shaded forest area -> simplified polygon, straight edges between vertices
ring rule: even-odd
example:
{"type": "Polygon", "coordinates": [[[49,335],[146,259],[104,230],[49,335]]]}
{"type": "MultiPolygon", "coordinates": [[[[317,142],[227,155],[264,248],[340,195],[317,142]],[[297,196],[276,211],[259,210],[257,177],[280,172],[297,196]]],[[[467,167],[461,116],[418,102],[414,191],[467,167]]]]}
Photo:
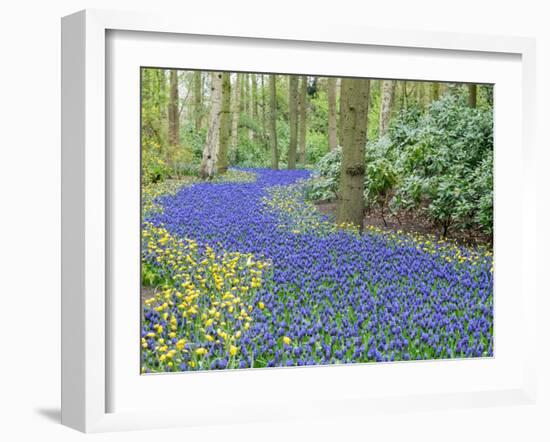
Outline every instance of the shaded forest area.
{"type": "Polygon", "coordinates": [[[367,224],[389,229],[428,233],[469,243],[491,243],[493,224],[493,86],[487,85],[265,74],[173,70],[142,68],[142,182],[145,187],[191,179],[210,180],[223,176],[231,168],[307,169],[313,171],[305,186],[306,197],[341,225],[353,225],[363,229],[367,224]]]}

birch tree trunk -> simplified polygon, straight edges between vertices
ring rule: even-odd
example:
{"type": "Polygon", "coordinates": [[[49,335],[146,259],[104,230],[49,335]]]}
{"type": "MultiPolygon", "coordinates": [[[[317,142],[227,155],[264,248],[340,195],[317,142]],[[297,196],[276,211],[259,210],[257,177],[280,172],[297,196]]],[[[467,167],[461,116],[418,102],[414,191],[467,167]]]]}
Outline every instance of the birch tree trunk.
{"type": "Polygon", "coordinates": [[[337,135],[337,120],[336,97],[336,79],[333,77],[329,77],[327,85],[328,107],[328,140],[329,148],[331,151],[336,149],[338,144],[337,135]]]}
{"type": "Polygon", "coordinates": [[[383,80],[381,83],[381,100],[380,107],[379,130],[379,136],[385,135],[389,126],[392,110],[394,98],[395,82],[391,80],[383,80]]]}
{"type": "Polygon", "coordinates": [[[241,84],[241,74],[237,73],[236,76],[234,88],[232,108],[231,140],[230,145],[230,156],[232,161],[235,162],[236,160],[238,137],[238,128],[240,116],[240,106],[241,84]]]}
{"type": "Polygon", "coordinates": [[[221,111],[222,79],[222,73],[218,72],[211,72],[211,107],[209,116],[208,127],[200,170],[200,174],[203,179],[210,178],[214,176],[216,169],[216,163],[218,154],[220,129],[221,111]]]}
{"type": "Polygon", "coordinates": [[[269,133],[270,143],[272,155],[272,169],[277,170],[279,161],[277,141],[277,132],[276,128],[277,110],[276,83],[276,75],[272,74],[273,75],[269,75],[269,82],[270,98],[269,103],[270,107],[269,120],[269,133]]]}
{"type": "Polygon", "coordinates": [[[361,232],[363,228],[364,208],[365,148],[367,132],[367,121],[370,86],[369,80],[343,78],[341,87],[342,113],[341,117],[342,129],[342,150],[341,173],[337,214],[337,224],[350,223],[358,227],[361,232]]]}
{"type": "Polygon", "coordinates": [[[222,91],[221,106],[220,123],[219,146],[217,165],[217,173],[222,174],[228,170],[228,148],[231,131],[231,81],[229,72],[224,72],[222,75],[222,91]]]}
{"type": "Polygon", "coordinates": [[[298,76],[292,74],[289,78],[289,125],[290,137],[288,151],[288,160],[287,158],[288,169],[295,169],[296,163],[297,141],[298,117],[297,101],[298,99],[298,76]]]}
{"type": "Polygon", "coordinates": [[[298,143],[299,159],[299,163],[305,165],[306,161],[306,146],[307,124],[307,76],[301,76],[301,84],[299,96],[299,136],[298,143]]]}
{"type": "Polygon", "coordinates": [[[200,131],[202,124],[203,109],[202,106],[202,91],[203,93],[202,75],[201,71],[196,70],[193,74],[193,93],[192,91],[193,99],[194,127],[196,132],[200,131]]]}

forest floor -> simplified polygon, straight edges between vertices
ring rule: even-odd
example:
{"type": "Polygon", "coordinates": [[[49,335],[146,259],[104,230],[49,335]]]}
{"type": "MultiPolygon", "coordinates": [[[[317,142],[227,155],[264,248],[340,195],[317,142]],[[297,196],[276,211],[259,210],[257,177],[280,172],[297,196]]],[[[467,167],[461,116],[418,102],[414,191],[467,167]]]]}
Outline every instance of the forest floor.
{"type": "MultiPolygon", "coordinates": [[[[441,229],[435,226],[428,220],[411,212],[401,212],[397,216],[390,213],[384,213],[383,217],[380,210],[370,210],[365,214],[364,223],[365,226],[372,226],[387,231],[391,231],[395,232],[399,231],[416,234],[427,235],[432,235],[439,239],[441,238],[441,229]]],[[[472,230],[464,231],[450,229],[445,239],[467,246],[481,246],[492,248],[492,237],[481,232],[472,230]]],[[[337,203],[332,201],[318,201],[314,204],[321,213],[335,217],[337,203]]]]}

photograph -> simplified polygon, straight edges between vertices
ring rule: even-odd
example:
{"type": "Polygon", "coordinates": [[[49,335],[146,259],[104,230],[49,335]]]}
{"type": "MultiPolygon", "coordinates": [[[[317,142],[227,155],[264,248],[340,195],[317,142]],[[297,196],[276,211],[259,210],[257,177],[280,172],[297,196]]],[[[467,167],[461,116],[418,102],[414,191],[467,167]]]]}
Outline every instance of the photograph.
{"type": "Polygon", "coordinates": [[[140,68],[141,246],[140,320],[140,368],[142,374],[412,361],[494,358],[493,233],[493,85],[420,80],[323,76],[312,73],[227,72],[152,66],[140,68]]]}

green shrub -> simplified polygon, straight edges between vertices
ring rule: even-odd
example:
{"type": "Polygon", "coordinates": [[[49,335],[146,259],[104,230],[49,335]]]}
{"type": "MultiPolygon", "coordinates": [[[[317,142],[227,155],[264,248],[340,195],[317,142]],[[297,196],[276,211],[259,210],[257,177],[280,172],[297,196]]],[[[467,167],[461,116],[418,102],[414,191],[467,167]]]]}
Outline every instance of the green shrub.
{"type": "MultiPolygon", "coordinates": [[[[463,229],[477,228],[490,235],[493,224],[493,127],[492,112],[490,108],[474,109],[467,106],[465,96],[447,93],[443,98],[433,103],[426,112],[416,106],[410,107],[395,119],[386,136],[367,143],[366,150],[365,202],[368,208],[376,207],[382,210],[415,210],[423,213],[446,234],[450,228],[463,229]]],[[[306,190],[309,198],[316,200],[332,200],[336,198],[340,179],[341,150],[338,149],[323,156],[318,162],[319,177],[311,181],[306,190]]]]}
{"type": "Polygon", "coordinates": [[[441,99],[433,103],[426,114],[419,113],[415,108],[401,115],[390,130],[390,138],[394,147],[400,154],[396,156],[398,172],[402,178],[401,185],[397,186],[393,205],[398,208],[413,208],[425,211],[435,224],[440,226],[444,236],[451,226],[461,229],[479,228],[488,233],[492,232],[492,175],[493,131],[492,112],[488,109],[476,109],[468,107],[464,97],[448,94],[441,99]]]}

